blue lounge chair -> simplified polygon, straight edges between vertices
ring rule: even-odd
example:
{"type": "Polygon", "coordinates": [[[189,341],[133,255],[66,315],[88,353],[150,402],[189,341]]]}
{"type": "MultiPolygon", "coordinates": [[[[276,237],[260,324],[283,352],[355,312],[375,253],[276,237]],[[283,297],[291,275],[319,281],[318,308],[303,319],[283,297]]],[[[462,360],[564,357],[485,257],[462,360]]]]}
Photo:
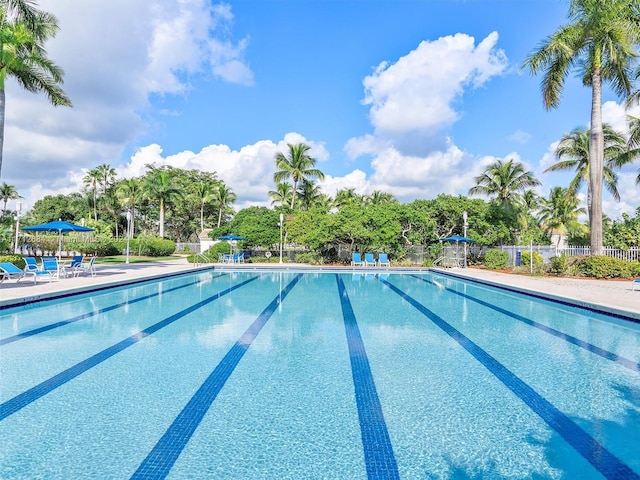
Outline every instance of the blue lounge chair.
{"type": "Polygon", "coordinates": [[[351,266],[363,266],[364,264],[361,258],[361,254],[358,252],[354,252],[353,251],[352,256],[351,266]]]}
{"type": "Polygon", "coordinates": [[[390,267],[390,262],[386,253],[379,253],[378,258],[378,266],[380,267],[387,266],[385,267],[390,267]]]}
{"type": "Polygon", "coordinates": [[[365,253],[365,257],[364,264],[366,266],[375,266],[376,264],[376,262],[373,253],[365,253]]]}
{"type": "Polygon", "coordinates": [[[60,277],[60,266],[58,262],[56,257],[48,256],[42,256],[42,270],[49,273],[53,279],[54,276],[58,280],[60,277]]]}
{"type": "Polygon", "coordinates": [[[0,268],[2,275],[1,283],[6,279],[17,278],[17,283],[23,278],[28,275],[33,275],[34,279],[34,283],[36,283],[38,277],[44,275],[48,276],[51,282],[51,276],[49,272],[40,270],[34,271],[23,270],[19,268],[14,264],[9,262],[0,262],[0,268]]]}
{"type": "Polygon", "coordinates": [[[23,270],[28,271],[38,271],[42,269],[38,266],[36,259],[33,257],[25,257],[24,259],[26,263],[25,269],[23,270]]]}
{"type": "Polygon", "coordinates": [[[71,275],[75,276],[77,268],[81,265],[84,257],[83,255],[74,255],[71,260],[66,262],[61,265],[61,270],[65,277],[71,275]]]}
{"type": "Polygon", "coordinates": [[[89,261],[87,264],[82,263],[75,268],[75,276],[77,276],[81,273],[86,272],[90,274],[92,275],[90,276],[96,276],[96,272],[94,264],[97,257],[98,256],[93,256],[89,261]]]}
{"type": "Polygon", "coordinates": [[[635,289],[636,284],[640,285],[640,279],[636,279],[632,281],[632,291],[636,290],[635,289]]]}

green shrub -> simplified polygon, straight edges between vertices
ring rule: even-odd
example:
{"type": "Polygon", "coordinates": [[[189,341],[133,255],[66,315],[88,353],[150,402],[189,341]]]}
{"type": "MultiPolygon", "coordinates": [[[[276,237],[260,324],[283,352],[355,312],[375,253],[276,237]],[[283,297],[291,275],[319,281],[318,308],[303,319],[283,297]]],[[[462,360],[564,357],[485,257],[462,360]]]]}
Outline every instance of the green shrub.
{"type": "Polygon", "coordinates": [[[632,262],[621,260],[606,256],[589,256],[578,261],[578,270],[580,274],[588,277],[599,278],[628,278],[632,276],[632,271],[635,267],[632,262]]]}
{"type": "Polygon", "coordinates": [[[22,269],[26,266],[26,262],[25,262],[23,257],[19,255],[13,254],[8,254],[6,255],[0,255],[0,262],[9,262],[15,264],[18,268],[22,269]]]}
{"type": "Polygon", "coordinates": [[[121,251],[118,245],[119,241],[108,239],[98,239],[97,241],[84,243],[80,242],[74,242],[73,246],[73,250],[79,251],[81,253],[87,255],[106,256],[117,255],[121,253],[121,251]]]}
{"type": "Polygon", "coordinates": [[[548,270],[550,274],[557,275],[563,275],[567,273],[569,269],[568,257],[565,253],[558,257],[555,256],[550,258],[550,264],[548,270]]]}
{"type": "Polygon", "coordinates": [[[295,263],[304,263],[314,265],[319,265],[323,264],[322,256],[314,252],[310,252],[306,253],[300,253],[295,256],[295,263]]]}
{"type": "MultiPolygon", "coordinates": [[[[141,236],[137,238],[130,239],[129,244],[130,254],[138,256],[161,257],[172,255],[176,249],[176,244],[174,241],[158,237],[148,236],[141,236]]],[[[126,240],[113,241],[115,252],[106,254],[98,254],[101,255],[115,255],[120,254],[126,250],[126,240]]]]}
{"type": "MultiPolygon", "coordinates": [[[[542,256],[538,252],[534,251],[533,254],[533,273],[543,273],[545,268],[544,267],[544,260],[542,256]]],[[[529,251],[523,251],[521,255],[521,265],[524,270],[529,271],[531,266],[531,259],[529,251]]]]}
{"type": "Polygon", "coordinates": [[[484,260],[484,264],[486,268],[491,269],[506,269],[509,265],[509,256],[508,252],[495,249],[490,249],[485,253],[484,260]]]}

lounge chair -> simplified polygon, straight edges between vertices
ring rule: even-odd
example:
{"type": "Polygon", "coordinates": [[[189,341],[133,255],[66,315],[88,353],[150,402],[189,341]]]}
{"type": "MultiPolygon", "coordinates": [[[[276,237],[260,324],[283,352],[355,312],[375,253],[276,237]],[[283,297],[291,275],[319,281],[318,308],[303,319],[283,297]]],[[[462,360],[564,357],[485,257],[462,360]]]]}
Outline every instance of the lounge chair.
{"type": "Polygon", "coordinates": [[[28,272],[31,271],[38,271],[42,269],[38,266],[36,259],[33,257],[25,257],[24,259],[26,263],[25,268],[24,270],[28,272]]]}
{"type": "Polygon", "coordinates": [[[23,278],[28,275],[33,275],[34,279],[34,283],[36,283],[38,277],[44,275],[48,276],[51,282],[51,276],[50,272],[41,270],[31,271],[27,270],[23,270],[19,268],[14,264],[9,262],[0,262],[0,269],[2,272],[2,278],[0,281],[1,284],[5,279],[17,278],[17,283],[23,278]]]}
{"type": "Polygon", "coordinates": [[[380,267],[387,266],[385,267],[390,267],[390,262],[386,253],[379,253],[378,258],[378,266],[380,267]]]}
{"type": "Polygon", "coordinates": [[[358,252],[354,252],[353,251],[352,256],[351,266],[363,266],[364,264],[361,258],[361,254],[358,252]]]}
{"type": "Polygon", "coordinates": [[[91,274],[91,276],[96,276],[96,272],[94,264],[97,257],[98,256],[93,256],[89,261],[87,264],[82,263],[75,268],[75,276],[77,276],[81,273],[86,272],[91,274]]]}
{"type": "Polygon", "coordinates": [[[632,281],[632,291],[636,289],[635,288],[636,284],[640,285],[640,278],[638,279],[636,279],[632,281]]]}
{"type": "Polygon", "coordinates": [[[364,267],[365,266],[376,266],[376,262],[373,253],[365,253],[364,267]]]}
{"type": "Polygon", "coordinates": [[[82,263],[84,256],[82,255],[74,255],[72,259],[64,263],[60,266],[63,274],[66,278],[70,275],[75,276],[76,270],[82,263]]]}
{"type": "Polygon", "coordinates": [[[42,271],[49,272],[52,278],[54,277],[59,280],[60,276],[60,266],[58,262],[56,257],[50,256],[42,256],[42,271]]]}

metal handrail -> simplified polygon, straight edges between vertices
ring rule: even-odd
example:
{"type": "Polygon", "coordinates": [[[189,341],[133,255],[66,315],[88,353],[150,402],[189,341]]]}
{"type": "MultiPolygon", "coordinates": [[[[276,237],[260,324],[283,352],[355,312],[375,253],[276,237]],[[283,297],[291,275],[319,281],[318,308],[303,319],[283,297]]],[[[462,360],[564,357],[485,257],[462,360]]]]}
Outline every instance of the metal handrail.
{"type": "Polygon", "coordinates": [[[196,253],[194,256],[194,266],[197,267],[201,265],[202,264],[206,264],[210,263],[210,259],[209,257],[205,255],[200,253],[196,253]],[[198,261],[198,259],[202,259],[203,261],[202,262],[198,261]]]}

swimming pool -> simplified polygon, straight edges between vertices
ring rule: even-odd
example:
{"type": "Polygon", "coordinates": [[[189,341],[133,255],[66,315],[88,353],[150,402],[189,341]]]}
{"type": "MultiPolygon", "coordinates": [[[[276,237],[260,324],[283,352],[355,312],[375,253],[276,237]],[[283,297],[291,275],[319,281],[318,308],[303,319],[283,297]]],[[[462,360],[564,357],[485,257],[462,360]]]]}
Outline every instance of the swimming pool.
{"type": "Polygon", "coordinates": [[[433,273],[408,274],[267,272],[238,272],[210,270],[0,311],[0,479],[160,478],[181,479],[227,478],[428,479],[524,478],[553,479],[640,478],[640,324],[433,273]]]}

